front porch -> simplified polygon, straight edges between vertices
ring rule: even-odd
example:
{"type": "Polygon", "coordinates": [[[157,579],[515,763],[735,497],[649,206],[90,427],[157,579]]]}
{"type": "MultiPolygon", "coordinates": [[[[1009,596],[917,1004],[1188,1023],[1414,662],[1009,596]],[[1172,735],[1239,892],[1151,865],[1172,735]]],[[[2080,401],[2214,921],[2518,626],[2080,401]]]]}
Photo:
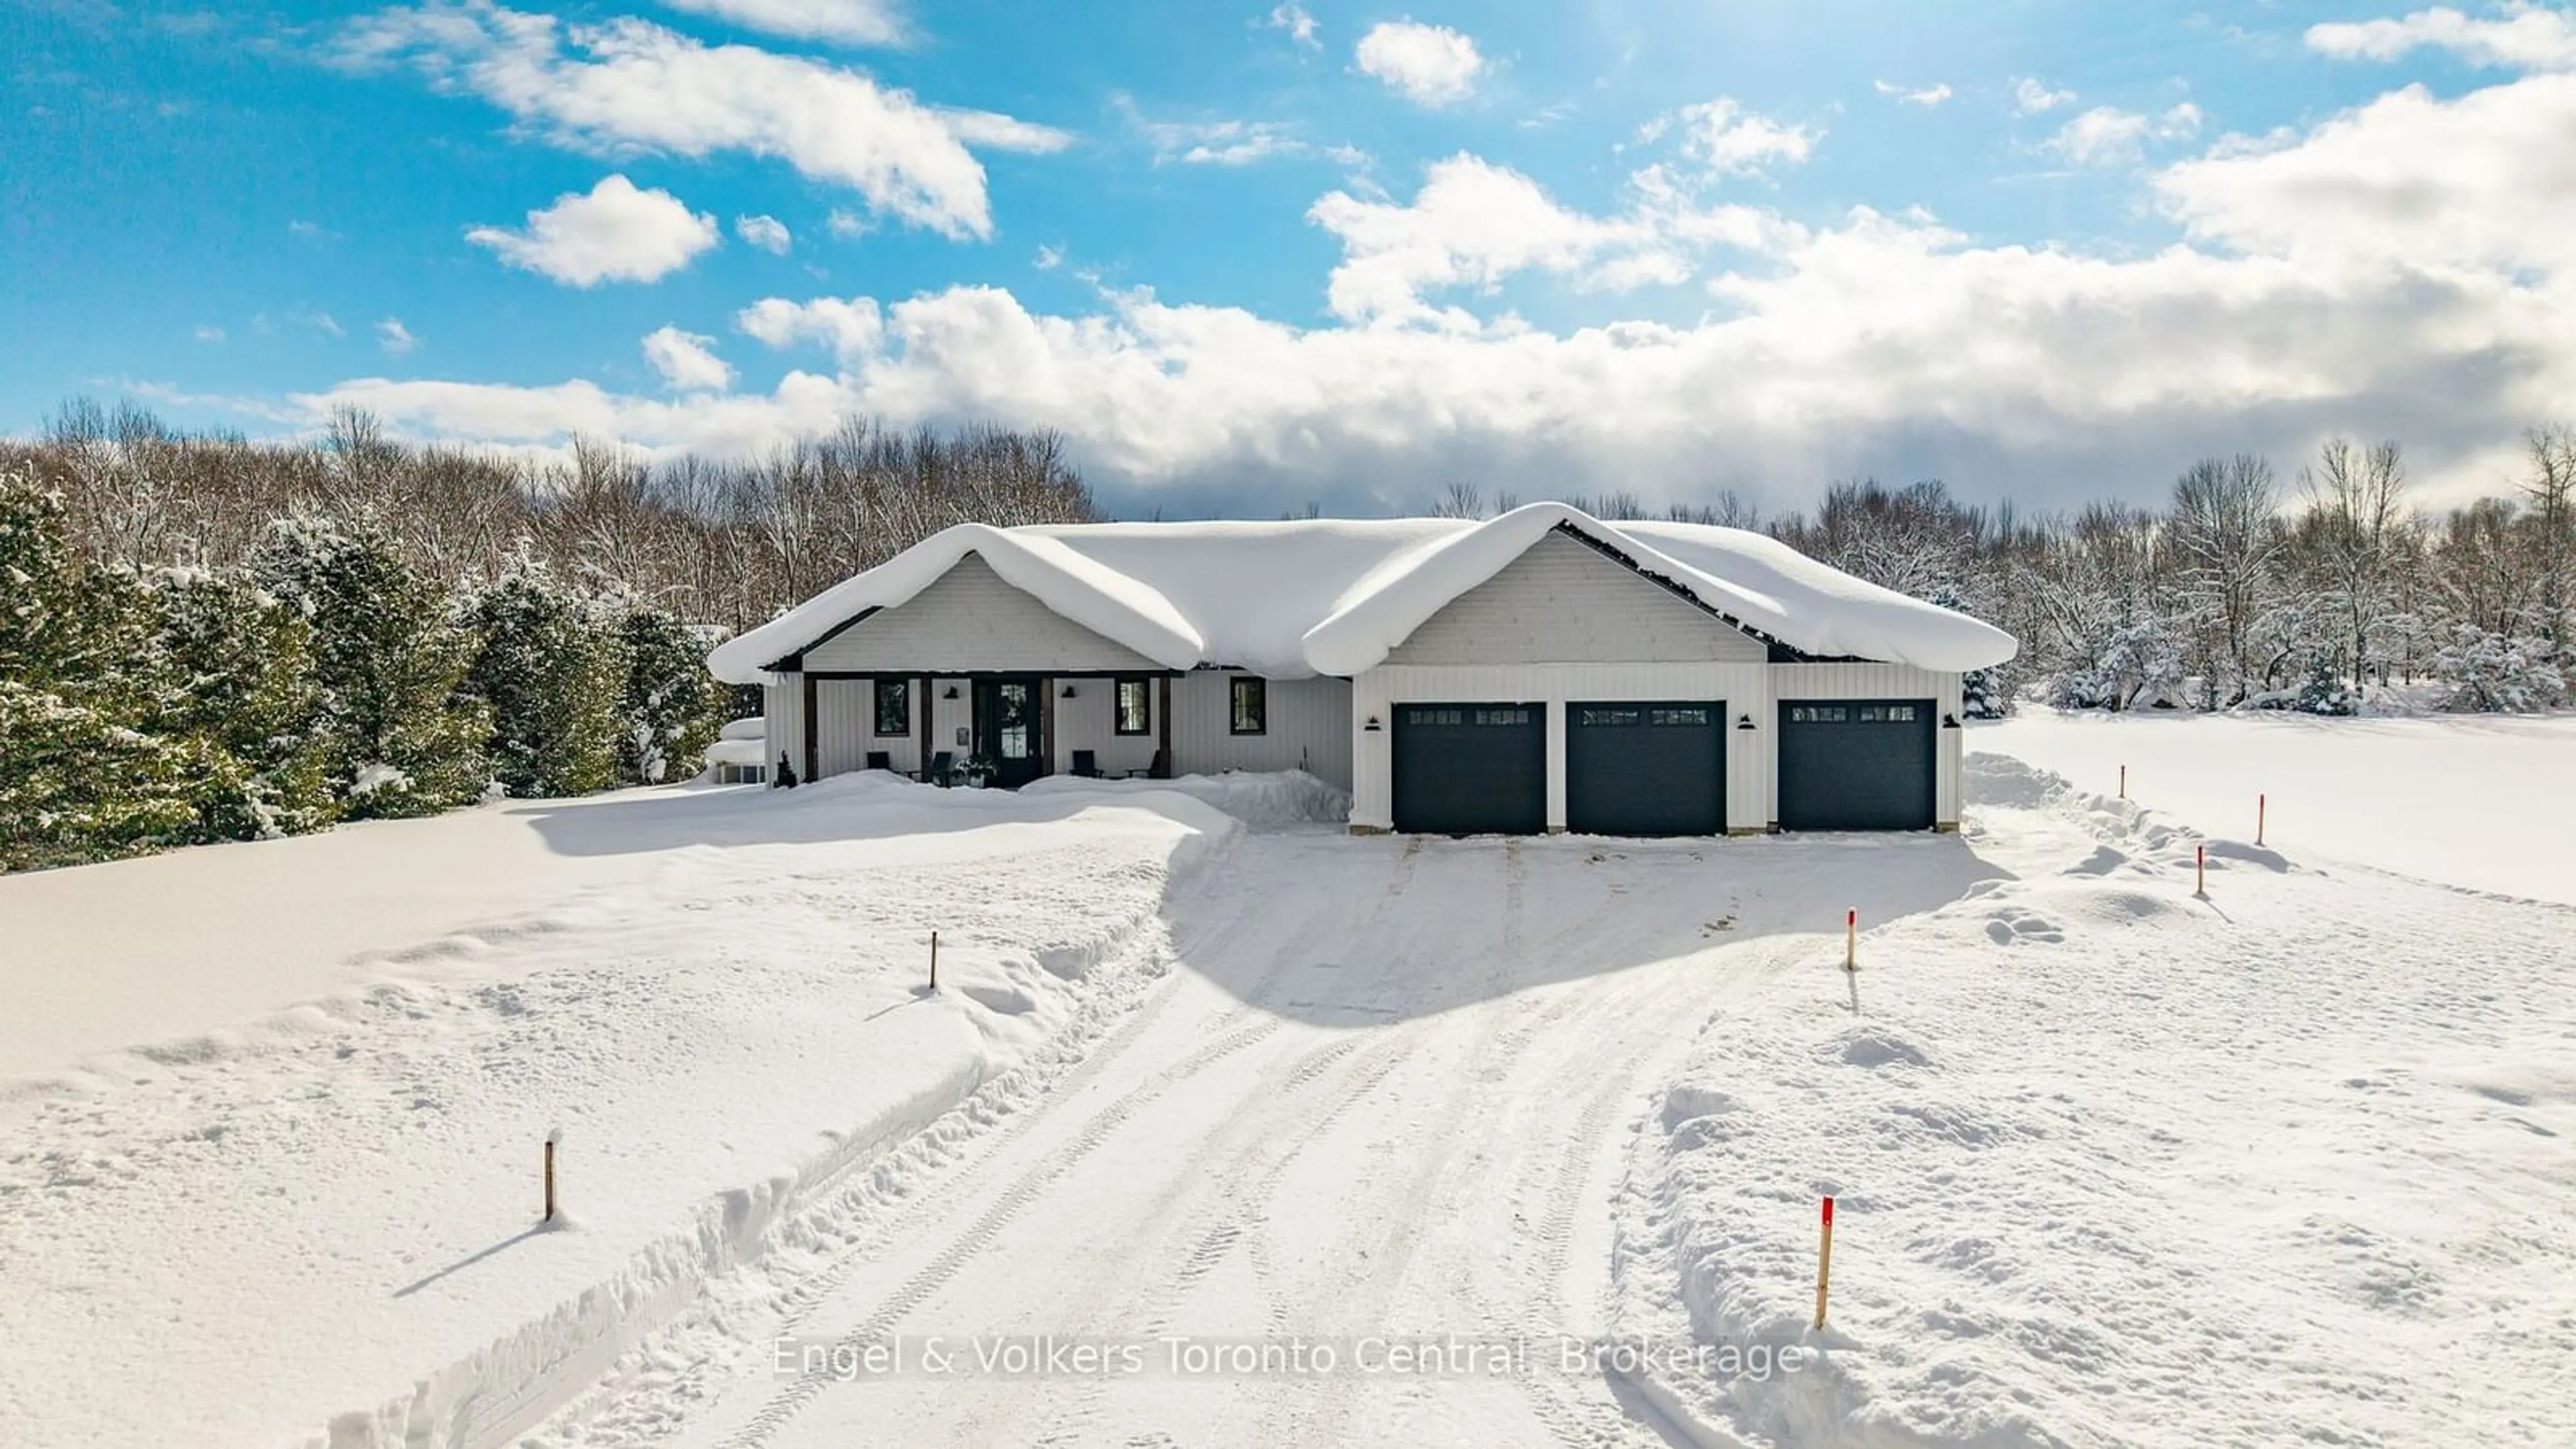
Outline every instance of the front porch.
{"type": "Polygon", "coordinates": [[[1053,774],[1168,778],[1172,772],[1173,673],[1089,673],[973,672],[893,675],[817,671],[790,677],[785,687],[773,686],[772,731],[806,780],[868,768],[942,785],[978,784],[1010,789],[1053,774]],[[775,717],[780,703],[789,706],[789,720],[775,717]]]}

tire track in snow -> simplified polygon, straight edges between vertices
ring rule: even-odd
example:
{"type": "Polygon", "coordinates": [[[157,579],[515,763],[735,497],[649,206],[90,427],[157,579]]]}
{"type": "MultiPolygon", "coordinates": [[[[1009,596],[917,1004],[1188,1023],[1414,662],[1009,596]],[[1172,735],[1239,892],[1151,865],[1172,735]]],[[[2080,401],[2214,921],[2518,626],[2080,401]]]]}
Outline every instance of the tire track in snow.
{"type": "MultiPolygon", "coordinates": [[[[820,1267],[799,1275],[770,1300],[781,1311],[774,1333],[791,1334],[862,1266],[880,1260],[906,1227],[992,1179],[995,1162],[1127,1051],[1157,1021],[1178,993],[1185,972],[1175,969],[1189,955],[1229,944],[1250,928],[1246,914],[1238,910],[1170,952],[1117,1027],[1098,1038],[1066,1044],[1080,1055],[1047,1063],[1033,1062],[992,1082],[925,1127],[918,1149],[937,1154],[922,1170],[934,1175],[926,1190],[883,1202],[884,1219],[873,1231],[852,1233],[820,1267]],[[946,1142],[932,1142],[929,1134],[949,1119],[981,1124],[946,1142]]],[[[556,1417],[586,1442],[626,1444],[643,1431],[620,1407],[633,1403],[651,1410],[655,1432],[670,1432],[668,1402],[688,1398],[709,1374],[721,1374],[736,1361],[715,1353],[700,1356],[676,1373],[649,1385],[619,1384],[612,1378],[593,1388],[593,1403],[577,1398],[556,1417]]],[[[1224,899],[1216,884],[1242,877],[1246,869],[1241,856],[1233,851],[1200,890],[1224,899]]],[[[1249,994],[1263,996],[1286,972],[1285,956],[1274,957],[1249,994]]],[[[1290,941],[1337,912],[1320,904],[1311,908],[1290,941]]],[[[882,1166],[877,1175],[841,1190],[842,1199],[882,1188],[882,1166]]],[[[1240,1003],[1209,1028],[1216,1031],[1240,1019],[1248,1010],[1240,1003]]],[[[1388,889],[1397,889],[1410,872],[1399,868],[1388,889]]],[[[829,1198],[808,1216],[834,1204],[829,1198]]]]}
{"type": "MultiPolygon", "coordinates": [[[[866,1319],[838,1339],[825,1364],[881,1336],[916,1309],[986,1247],[1047,1189],[1103,1144],[1141,1108],[1176,1085],[1282,1029],[1287,1019],[1275,1015],[1202,1048],[1132,1089],[1094,1115],[1072,1139],[1055,1149],[1012,1182],[977,1220],[902,1284],[866,1319]]],[[[749,1423],[722,1442],[730,1449],[760,1449],[838,1377],[819,1371],[799,1376],[758,1411],[749,1423]]],[[[1253,1011],[1287,973],[1308,932],[1301,930],[1282,939],[1255,987],[1216,1024],[1219,1028],[1253,1011]]],[[[1420,841],[1414,839],[1399,856],[1392,878],[1369,916],[1374,923],[1410,883],[1420,841]]],[[[1337,913],[1328,905],[1312,914],[1314,919],[1337,913]]],[[[1025,1121],[1034,1122],[1042,1113],[1032,1112],[1025,1121]]]]}
{"type": "MultiPolygon", "coordinates": [[[[1347,1038],[1311,1054],[1290,1076],[1291,1086],[1313,1079],[1344,1056],[1361,1053],[1339,1089],[1321,1111],[1308,1118],[1296,1136],[1283,1142],[1256,1134],[1253,1143],[1210,1176],[1223,1185],[1199,1210],[1178,1224],[1174,1236],[1191,1244],[1167,1273],[1157,1264],[1131,1275],[1152,1286],[1135,1316],[1144,1338],[1157,1338],[1169,1329],[1171,1315],[1189,1294],[1262,1227],[1272,1189],[1308,1147],[1332,1130],[1351,1109],[1374,1094],[1417,1047],[1418,1032],[1400,1031],[1381,1036],[1361,1052],[1361,1038],[1347,1038]]],[[[1109,1386],[1100,1379],[1085,1379],[1073,1405],[1051,1418],[1057,1426],[1032,1441],[1043,1446],[1078,1441],[1100,1417],[1109,1386]]],[[[1143,1430],[1140,1439],[1173,1443],[1170,1435],[1143,1430]]],[[[1270,1316],[1275,1334],[1280,1318],[1280,1306],[1274,1301],[1270,1316]]]]}

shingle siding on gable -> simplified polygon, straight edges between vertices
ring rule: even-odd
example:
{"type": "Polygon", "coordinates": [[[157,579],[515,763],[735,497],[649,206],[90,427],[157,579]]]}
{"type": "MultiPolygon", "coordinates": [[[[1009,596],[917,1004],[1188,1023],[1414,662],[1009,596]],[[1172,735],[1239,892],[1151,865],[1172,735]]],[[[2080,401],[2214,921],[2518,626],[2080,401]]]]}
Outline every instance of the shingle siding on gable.
{"type": "Polygon", "coordinates": [[[1390,666],[1564,662],[1765,662],[1768,647],[1597,550],[1561,533],[1550,533],[1490,579],[1456,598],[1426,621],[1386,658],[1390,666]]]}
{"type": "Polygon", "coordinates": [[[882,610],[805,652],[805,669],[818,672],[1023,671],[1037,673],[1106,670],[1159,671],[1160,665],[1058,614],[1027,593],[1002,580],[979,555],[968,554],[927,589],[901,605],[882,610]]]}

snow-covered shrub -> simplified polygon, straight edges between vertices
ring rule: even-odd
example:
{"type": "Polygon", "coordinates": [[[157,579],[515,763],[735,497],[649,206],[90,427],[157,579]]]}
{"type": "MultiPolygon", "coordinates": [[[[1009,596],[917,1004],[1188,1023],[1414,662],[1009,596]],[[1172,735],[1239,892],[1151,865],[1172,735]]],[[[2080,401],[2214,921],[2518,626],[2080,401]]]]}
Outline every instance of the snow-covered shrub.
{"type": "Polygon", "coordinates": [[[1998,672],[1992,667],[1967,671],[1962,680],[1962,713],[1966,718],[1997,719],[2005,717],[2009,711],[2009,697],[2001,685],[1998,672]]]}
{"type": "Polygon", "coordinates": [[[688,625],[666,610],[647,605],[627,606],[616,627],[626,654],[626,673],[621,699],[621,735],[618,747],[620,777],[632,783],[657,783],[692,769],[723,726],[730,702],[726,691],[706,668],[705,655],[716,641],[706,629],[688,625]]]}
{"type": "Polygon", "coordinates": [[[621,698],[627,682],[627,649],[607,612],[554,577],[540,561],[523,551],[511,559],[500,578],[472,596],[463,613],[480,642],[467,676],[468,688],[489,707],[492,774],[514,796],[574,795],[607,788],[616,782],[621,729],[621,698]]]}
{"type": "Polygon", "coordinates": [[[2530,712],[2550,708],[2567,696],[2567,679],[2551,661],[2551,651],[2545,640],[2511,637],[2464,623],[2455,626],[2452,638],[2437,654],[2433,673],[2450,688],[2439,706],[2447,710],[2474,712],[2530,712]]]}
{"type": "MultiPolygon", "coordinates": [[[[1962,680],[1962,714],[1968,718],[1995,719],[2004,717],[2009,712],[2009,693],[2000,668],[1988,667],[1967,671],[1962,680]]],[[[1940,606],[1973,615],[1978,614],[1966,592],[1955,583],[1944,581],[1929,591],[1928,601],[1940,606]]]]}
{"type": "Polygon", "coordinates": [[[312,830],[336,814],[310,622],[239,574],[167,569],[152,582],[150,595],[154,620],[149,673],[154,696],[148,728],[189,754],[199,836],[205,839],[249,839],[312,830]]]}
{"type": "Polygon", "coordinates": [[[485,705],[462,688],[475,656],[475,639],[451,617],[446,590],[403,558],[389,535],[372,522],[299,517],[277,522],[253,564],[254,578],[271,596],[302,613],[313,627],[314,674],[322,692],[324,732],[333,778],[352,816],[375,817],[432,813],[477,799],[490,777],[485,748],[491,730],[485,705]]]}
{"type": "Polygon", "coordinates": [[[2325,716],[2349,716],[2358,713],[2360,701],[2358,695],[2322,655],[2312,661],[2308,678],[2297,688],[2270,692],[2248,701],[2256,708],[2282,709],[2325,716]]]}

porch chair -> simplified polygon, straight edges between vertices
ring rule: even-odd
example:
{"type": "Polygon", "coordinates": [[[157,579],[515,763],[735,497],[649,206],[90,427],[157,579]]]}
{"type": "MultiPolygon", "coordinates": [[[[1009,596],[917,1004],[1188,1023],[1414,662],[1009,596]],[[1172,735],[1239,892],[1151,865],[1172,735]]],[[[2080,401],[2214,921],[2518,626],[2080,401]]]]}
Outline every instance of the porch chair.
{"type": "Polygon", "coordinates": [[[1085,778],[1101,778],[1101,772],[1097,764],[1096,751],[1085,749],[1075,749],[1071,756],[1072,761],[1069,773],[1073,776],[1085,778]]]}
{"type": "Polygon", "coordinates": [[[924,781],[945,788],[953,783],[955,755],[952,751],[942,750],[934,753],[928,767],[921,776],[924,781]]]}
{"type": "Polygon", "coordinates": [[[890,752],[882,751],[868,751],[865,757],[865,769],[869,771],[877,771],[892,772],[890,752]]]}
{"type": "Polygon", "coordinates": [[[1148,777],[1157,780],[1167,780],[1172,778],[1170,751],[1158,748],[1153,755],[1148,777]]]}

